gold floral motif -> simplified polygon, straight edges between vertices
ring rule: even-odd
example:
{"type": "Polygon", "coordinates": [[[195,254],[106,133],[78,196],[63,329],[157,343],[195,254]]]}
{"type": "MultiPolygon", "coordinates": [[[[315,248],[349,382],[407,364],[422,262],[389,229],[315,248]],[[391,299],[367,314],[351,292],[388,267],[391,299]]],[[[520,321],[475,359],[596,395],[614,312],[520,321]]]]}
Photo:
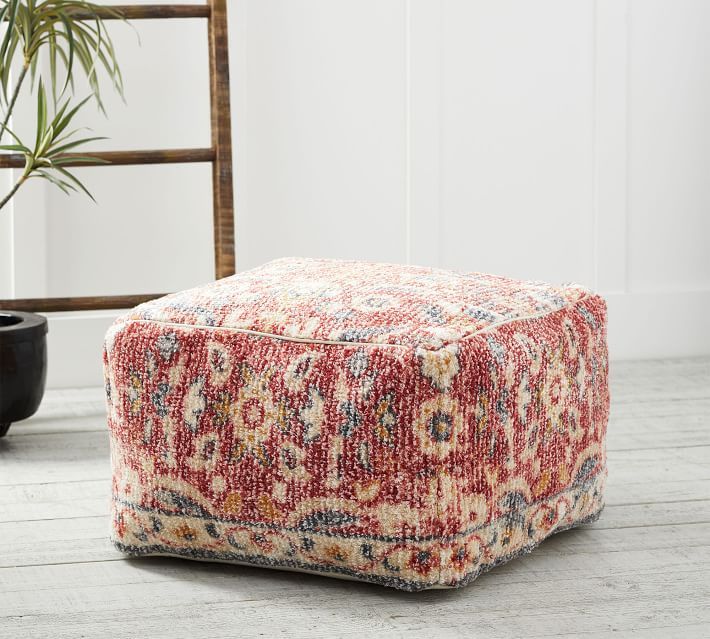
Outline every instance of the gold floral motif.
{"type": "Polygon", "coordinates": [[[394,430],[397,420],[397,416],[393,406],[393,398],[392,394],[387,394],[378,401],[375,408],[375,415],[377,419],[374,429],[376,437],[383,443],[389,446],[394,445],[394,430]]]}
{"type": "Polygon", "coordinates": [[[274,371],[268,370],[264,374],[258,375],[245,365],[242,369],[242,376],[246,384],[239,389],[235,402],[230,403],[230,417],[234,427],[234,444],[232,454],[232,459],[239,461],[244,455],[252,455],[262,466],[268,466],[272,463],[265,445],[273,428],[278,427],[283,414],[275,403],[268,382],[274,371]]]}
{"type": "Polygon", "coordinates": [[[450,386],[453,379],[459,371],[458,350],[458,344],[452,343],[444,347],[434,350],[418,349],[417,354],[420,360],[421,371],[424,376],[428,378],[434,387],[441,391],[447,390],[450,386]]]}
{"type": "Polygon", "coordinates": [[[445,457],[449,452],[455,448],[458,439],[463,429],[463,417],[456,400],[445,394],[437,394],[434,398],[424,402],[415,424],[415,429],[418,435],[421,447],[425,453],[441,458],[445,457]]]}
{"type": "Polygon", "coordinates": [[[262,494],[257,501],[257,506],[261,514],[266,520],[271,522],[278,521],[282,516],[281,512],[274,503],[270,495],[262,494]]]}
{"type": "Polygon", "coordinates": [[[235,492],[230,492],[225,498],[222,505],[222,509],[225,514],[234,516],[239,515],[242,509],[242,505],[243,501],[240,495],[235,492]]]}
{"type": "Polygon", "coordinates": [[[546,418],[545,427],[545,435],[551,435],[553,431],[562,432],[566,430],[563,417],[568,401],[569,388],[570,384],[566,372],[563,359],[562,348],[561,346],[556,349],[548,366],[547,373],[542,389],[541,397],[546,418]]]}
{"type": "Polygon", "coordinates": [[[142,404],[142,395],[143,387],[139,373],[131,372],[129,379],[129,383],[127,393],[131,414],[139,414],[142,404]]]}
{"type": "Polygon", "coordinates": [[[354,484],[354,491],[358,500],[364,502],[371,502],[378,496],[380,489],[381,483],[378,479],[367,481],[356,481],[354,484]]]}

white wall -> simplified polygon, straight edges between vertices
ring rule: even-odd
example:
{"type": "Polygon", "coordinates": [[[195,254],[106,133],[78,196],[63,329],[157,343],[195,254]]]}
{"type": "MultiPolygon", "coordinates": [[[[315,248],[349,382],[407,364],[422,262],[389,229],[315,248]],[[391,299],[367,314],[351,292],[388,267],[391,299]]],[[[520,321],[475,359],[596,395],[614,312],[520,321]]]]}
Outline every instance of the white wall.
{"type": "MultiPolygon", "coordinates": [[[[557,281],[577,280],[599,290],[609,300],[611,352],[617,358],[710,354],[707,317],[710,312],[710,125],[706,116],[710,109],[710,4],[704,0],[332,0],[236,0],[229,3],[235,165],[237,260],[240,271],[281,255],[329,256],[417,263],[557,281]]],[[[101,206],[36,185],[1,220],[0,293],[20,296],[141,292],[177,289],[211,278],[210,177],[204,166],[187,167],[84,169],[84,175],[101,206]]],[[[142,47],[130,31],[117,32],[127,83],[128,108],[113,100],[109,106],[110,122],[92,117],[94,128],[113,137],[103,148],[206,145],[209,140],[205,25],[190,20],[184,23],[137,23],[142,47]]],[[[52,319],[50,385],[98,383],[100,339],[114,313],[61,314],[52,319]]]]}

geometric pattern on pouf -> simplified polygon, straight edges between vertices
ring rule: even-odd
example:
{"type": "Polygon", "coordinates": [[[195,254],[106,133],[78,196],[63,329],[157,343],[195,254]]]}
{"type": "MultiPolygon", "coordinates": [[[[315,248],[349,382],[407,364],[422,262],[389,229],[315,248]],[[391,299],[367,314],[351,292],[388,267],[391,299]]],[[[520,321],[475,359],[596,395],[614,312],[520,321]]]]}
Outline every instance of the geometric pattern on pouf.
{"type": "Polygon", "coordinates": [[[406,590],[463,586],[484,571],[528,551],[552,534],[597,518],[602,508],[606,466],[605,437],[609,408],[605,301],[582,287],[515,280],[483,274],[364,262],[288,258],[203,286],[145,303],[119,319],[106,335],[104,358],[113,475],[112,542],[129,555],[162,555],[281,568],[363,580],[406,590]]]}

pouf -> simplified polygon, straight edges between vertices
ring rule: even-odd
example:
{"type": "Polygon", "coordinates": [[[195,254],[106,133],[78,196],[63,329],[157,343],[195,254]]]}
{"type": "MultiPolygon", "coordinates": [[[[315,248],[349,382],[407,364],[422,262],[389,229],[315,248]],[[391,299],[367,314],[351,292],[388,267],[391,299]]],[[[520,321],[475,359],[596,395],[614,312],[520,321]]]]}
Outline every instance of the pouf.
{"type": "Polygon", "coordinates": [[[116,322],[106,336],[104,359],[113,474],[112,539],[117,548],[131,555],[166,555],[305,571],[372,582],[407,590],[462,586],[483,572],[531,549],[552,534],[595,519],[602,509],[606,467],[605,436],[609,407],[605,301],[582,287],[515,280],[483,274],[363,262],[287,258],[204,286],[142,304],[116,322]]]}

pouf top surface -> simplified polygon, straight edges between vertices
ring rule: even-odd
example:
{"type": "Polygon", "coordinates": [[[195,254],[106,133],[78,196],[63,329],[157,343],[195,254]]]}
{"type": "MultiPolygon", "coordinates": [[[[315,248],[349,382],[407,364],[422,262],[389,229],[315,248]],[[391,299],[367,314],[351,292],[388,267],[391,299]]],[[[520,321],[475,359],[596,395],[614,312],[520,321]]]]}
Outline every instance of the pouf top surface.
{"type": "Polygon", "coordinates": [[[340,260],[300,258],[283,258],[207,285],[166,296],[139,306],[131,313],[131,318],[186,325],[231,328],[298,340],[312,341],[398,345],[434,349],[507,322],[540,316],[569,306],[588,294],[587,289],[577,285],[555,286],[541,281],[524,281],[474,272],[462,272],[422,267],[340,260]]]}

